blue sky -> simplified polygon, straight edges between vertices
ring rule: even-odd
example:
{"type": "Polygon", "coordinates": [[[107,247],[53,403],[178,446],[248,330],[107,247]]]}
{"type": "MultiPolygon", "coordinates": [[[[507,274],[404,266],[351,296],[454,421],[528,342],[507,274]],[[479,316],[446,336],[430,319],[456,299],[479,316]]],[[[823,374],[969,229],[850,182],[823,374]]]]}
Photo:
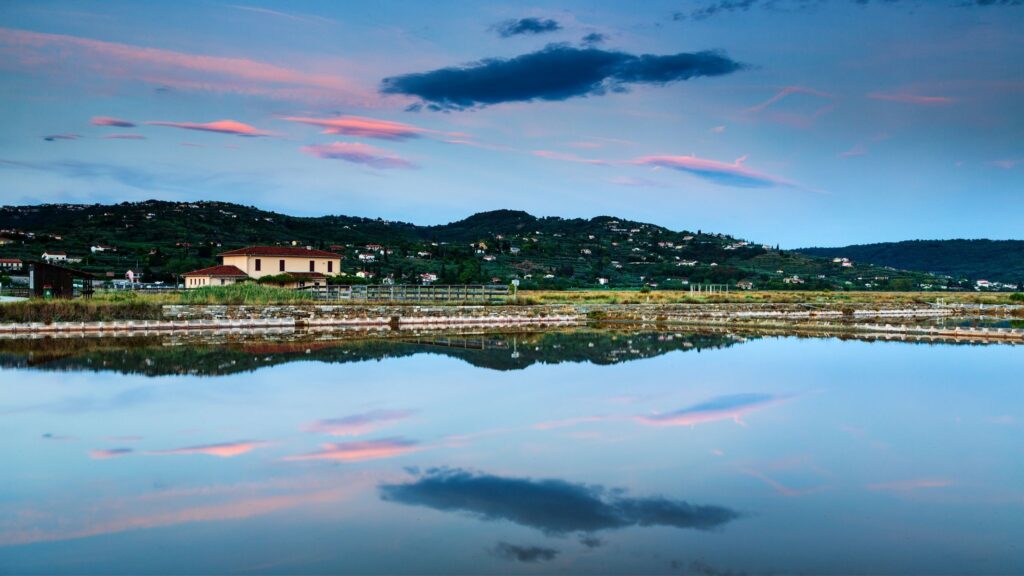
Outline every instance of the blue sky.
{"type": "Polygon", "coordinates": [[[786,247],[924,238],[974,237],[1021,238],[1024,172],[1024,4],[1016,0],[963,2],[773,0],[507,3],[439,2],[249,2],[6,2],[0,12],[0,204],[217,199],[302,215],[340,213],[434,224],[455,220],[484,209],[517,208],[539,215],[582,217],[609,214],[680,228],[720,231],[786,247]]]}

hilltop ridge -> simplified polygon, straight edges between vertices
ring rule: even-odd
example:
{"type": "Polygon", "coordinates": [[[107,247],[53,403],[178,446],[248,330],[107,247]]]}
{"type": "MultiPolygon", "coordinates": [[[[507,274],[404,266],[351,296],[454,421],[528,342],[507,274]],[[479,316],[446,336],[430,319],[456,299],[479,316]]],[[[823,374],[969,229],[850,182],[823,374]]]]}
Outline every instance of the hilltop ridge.
{"type": "Polygon", "coordinates": [[[0,207],[0,257],[36,259],[46,250],[60,250],[83,260],[75,265],[87,270],[120,278],[126,269],[142,270],[148,279],[174,279],[175,274],[215,264],[218,252],[253,244],[309,246],[343,254],[341,271],[349,281],[375,281],[387,275],[400,282],[419,282],[422,274],[434,274],[439,282],[466,283],[519,281],[524,288],[633,287],[683,288],[692,283],[748,284],[757,288],[908,289],[937,285],[939,278],[870,266],[845,267],[830,260],[784,251],[720,233],[669,230],[661,226],[606,216],[587,218],[536,217],[524,211],[504,209],[478,213],[447,224],[427,226],[388,220],[339,215],[308,217],[293,216],[226,202],[175,202],[151,200],[111,205],[54,204],[0,207]]]}

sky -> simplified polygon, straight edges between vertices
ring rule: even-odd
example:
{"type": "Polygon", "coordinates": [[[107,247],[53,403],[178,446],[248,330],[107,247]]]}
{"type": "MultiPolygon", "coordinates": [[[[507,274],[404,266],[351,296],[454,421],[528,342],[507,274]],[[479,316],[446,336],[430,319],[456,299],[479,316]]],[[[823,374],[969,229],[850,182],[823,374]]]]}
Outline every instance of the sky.
{"type": "Polygon", "coordinates": [[[687,0],[631,2],[264,2],[3,1],[0,16],[0,204],[109,203],[150,199],[230,201],[295,215],[346,214],[430,224],[451,222],[483,210],[513,208],[541,216],[586,217],[613,215],[684,230],[715,231],[790,248],[926,238],[1024,239],[1024,0],[687,0]]]}

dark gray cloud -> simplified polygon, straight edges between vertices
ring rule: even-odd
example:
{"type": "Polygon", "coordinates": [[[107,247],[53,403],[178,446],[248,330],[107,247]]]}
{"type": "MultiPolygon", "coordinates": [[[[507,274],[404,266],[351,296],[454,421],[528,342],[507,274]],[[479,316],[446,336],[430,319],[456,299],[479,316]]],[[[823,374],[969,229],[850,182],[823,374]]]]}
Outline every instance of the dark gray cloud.
{"type": "Polygon", "coordinates": [[[717,76],[729,74],[742,69],[743,65],[718,52],[706,51],[668,55],[636,55],[590,47],[580,48],[558,44],[509,59],[493,58],[458,67],[452,67],[385,78],[380,89],[385,94],[400,94],[418,97],[429,108],[436,110],[458,110],[501,103],[539,100],[560,101],[575,97],[604,94],[609,91],[622,91],[630,84],[651,84],[662,85],[701,76],[717,76]]]}
{"type": "Polygon", "coordinates": [[[533,35],[554,32],[562,29],[561,25],[556,21],[552,19],[544,19],[532,17],[517,19],[512,19],[501,22],[493,26],[492,29],[504,38],[520,35],[533,35]]]}
{"type": "Polygon", "coordinates": [[[600,547],[604,545],[604,541],[596,536],[588,536],[590,535],[581,537],[579,541],[581,545],[591,549],[600,547]]]}
{"type": "Polygon", "coordinates": [[[582,43],[587,46],[592,46],[603,43],[608,39],[607,35],[596,32],[585,35],[581,40],[582,43]]]}
{"type": "Polygon", "coordinates": [[[504,542],[498,542],[495,547],[489,551],[495,556],[506,560],[525,563],[534,563],[544,561],[549,561],[555,559],[560,552],[555,549],[537,546],[520,546],[504,542]]]}
{"type": "Polygon", "coordinates": [[[485,520],[505,520],[555,535],[577,532],[585,533],[636,526],[667,526],[705,530],[717,528],[739,517],[739,512],[720,506],[691,504],[687,502],[660,497],[633,498],[624,495],[623,491],[551,479],[508,478],[456,469],[433,469],[409,483],[384,484],[379,487],[381,498],[386,501],[426,507],[441,511],[466,513],[485,520]]]}

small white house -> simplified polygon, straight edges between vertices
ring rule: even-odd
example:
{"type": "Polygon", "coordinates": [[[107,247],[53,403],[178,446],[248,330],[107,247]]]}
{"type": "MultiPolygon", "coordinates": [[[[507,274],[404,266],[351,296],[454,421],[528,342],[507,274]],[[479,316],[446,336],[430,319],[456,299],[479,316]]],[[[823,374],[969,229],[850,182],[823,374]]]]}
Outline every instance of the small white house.
{"type": "Polygon", "coordinates": [[[61,261],[65,261],[69,258],[65,252],[44,252],[41,256],[43,260],[48,262],[61,261]]]}

